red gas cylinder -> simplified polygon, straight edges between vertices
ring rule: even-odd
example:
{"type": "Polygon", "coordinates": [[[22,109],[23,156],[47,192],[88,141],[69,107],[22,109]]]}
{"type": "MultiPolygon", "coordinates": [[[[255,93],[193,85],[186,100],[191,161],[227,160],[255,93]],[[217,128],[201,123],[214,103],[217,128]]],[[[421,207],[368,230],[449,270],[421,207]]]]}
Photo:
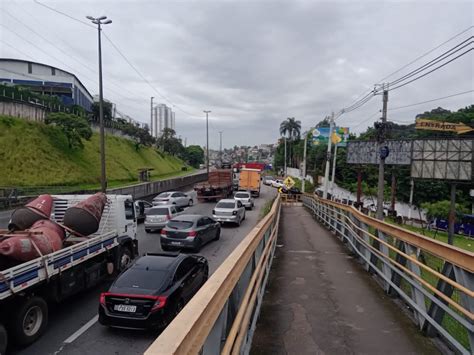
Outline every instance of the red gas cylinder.
{"type": "Polygon", "coordinates": [[[57,224],[49,220],[41,220],[34,223],[32,227],[24,234],[14,235],[0,242],[0,254],[19,261],[25,262],[41,256],[33,244],[33,241],[43,256],[61,249],[63,244],[63,240],[65,236],[64,230],[57,224]]]}
{"type": "Polygon", "coordinates": [[[93,195],[85,200],[80,202],[75,206],[68,208],[65,213],[63,220],[64,225],[74,231],[83,236],[87,236],[94,233],[98,230],[101,218],[105,205],[107,202],[107,198],[105,194],[100,192],[93,195]]]}
{"type": "Polygon", "coordinates": [[[44,194],[46,195],[41,195],[24,206],[17,209],[12,213],[11,220],[8,226],[8,230],[24,230],[30,228],[36,221],[44,219],[49,219],[52,209],[53,203],[53,199],[50,195],[44,194]]]}

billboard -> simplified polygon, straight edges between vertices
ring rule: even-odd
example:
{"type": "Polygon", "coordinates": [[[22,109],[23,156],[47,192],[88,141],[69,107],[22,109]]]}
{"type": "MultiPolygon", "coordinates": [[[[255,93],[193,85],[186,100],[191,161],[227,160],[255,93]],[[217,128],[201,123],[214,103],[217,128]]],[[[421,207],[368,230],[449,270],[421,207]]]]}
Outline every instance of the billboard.
{"type": "Polygon", "coordinates": [[[385,160],[385,164],[392,165],[411,165],[411,160],[412,140],[388,140],[382,146],[376,141],[350,141],[347,145],[347,163],[352,164],[379,164],[380,149],[384,146],[388,146],[389,154],[385,160]]]}
{"type": "Polygon", "coordinates": [[[412,178],[437,179],[457,181],[472,181],[474,177],[473,171],[474,139],[444,139],[428,140],[413,140],[411,174],[412,178]]]}
{"type": "MultiPolygon", "coordinates": [[[[334,127],[333,133],[332,142],[337,142],[338,147],[345,147],[349,138],[349,127],[334,127]]],[[[328,142],[330,131],[330,127],[322,127],[318,128],[313,128],[313,144],[315,145],[324,144],[328,144],[328,142]]]]}

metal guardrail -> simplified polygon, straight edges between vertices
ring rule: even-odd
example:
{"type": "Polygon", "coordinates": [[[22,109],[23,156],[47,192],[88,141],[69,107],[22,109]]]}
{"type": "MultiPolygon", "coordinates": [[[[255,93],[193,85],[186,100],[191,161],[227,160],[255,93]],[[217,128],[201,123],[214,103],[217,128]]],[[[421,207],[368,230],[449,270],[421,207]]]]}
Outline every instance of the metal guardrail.
{"type": "Polygon", "coordinates": [[[385,291],[390,295],[400,297],[409,307],[419,328],[428,336],[441,335],[458,353],[469,354],[474,351],[474,253],[438,241],[367,216],[353,207],[306,194],[302,198],[303,204],[312,212],[316,219],[325,225],[339,237],[359,259],[367,271],[377,275],[385,291]]]}
{"type": "Polygon", "coordinates": [[[146,351],[145,355],[172,354],[224,354],[249,353],[252,339],[260,309],[276,245],[280,213],[280,197],[277,197],[270,211],[244,239],[213,274],[198,292],[172,322],[146,351]]]}

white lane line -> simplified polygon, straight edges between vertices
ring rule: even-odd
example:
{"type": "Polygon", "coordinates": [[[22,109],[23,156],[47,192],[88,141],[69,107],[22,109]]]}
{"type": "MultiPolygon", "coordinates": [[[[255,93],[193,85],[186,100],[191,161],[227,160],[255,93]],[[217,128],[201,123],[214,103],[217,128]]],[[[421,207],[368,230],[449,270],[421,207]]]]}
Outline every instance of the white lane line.
{"type": "Polygon", "coordinates": [[[79,329],[64,341],[64,343],[68,344],[73,342],[84,333],[98,321],[98,315],[96,315],[79,329]]]}

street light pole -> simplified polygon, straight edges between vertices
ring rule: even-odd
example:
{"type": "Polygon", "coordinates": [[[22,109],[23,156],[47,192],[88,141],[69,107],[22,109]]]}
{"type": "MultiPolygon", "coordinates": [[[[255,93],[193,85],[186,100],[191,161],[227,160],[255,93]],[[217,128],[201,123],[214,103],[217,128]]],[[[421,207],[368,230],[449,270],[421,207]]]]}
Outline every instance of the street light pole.
{"type": "Polygon", "coordinates": [[[102,70],[102,63],[101,40],[101,25],[109,24],[113,22],[105,16],[95,18],[91,16],[87,16],[87,18],[97,25],[98,33],[98,45],[99,67],[99,101],[100,135],[100,146],[101,168],[101,191],[105,193],[107,188],[106,172],[105,153],[105,134],[104,129],[103,106],[103,93],[102,70]]]}
{"type": "Polygon", "coordinates": [[[219,131],[220,139],[220,154],[219,152],[221,162],[222,164],[222,135],[223,131],[219,131]]]}
{"type": "Polygon", "coordinates": [[[329,133],[328,146],[326,160],[325,172],[324,181],[323,198],[326,199],[328,194],[329,173],[330,169],[331,148],[331,143],[332,143],[331,139],[334,127],[334,113],[331,114],[330,123],[330,128],[329,133]]]}
{"type": "Polygon", "coordinates": [[[209,174],[209,138],[208,121],[208,114],[212,112],[209,110],[205,110],[203,111],[206,115],[206,166],[207,174],[209,174]]]}
{"type": "Polygon", "coordinates": [[[153,130],[154,125],[153,124],[153,103],[154,97],[151,97],[151,103],[150,120],[151,120],[150,123],[150,134],[153,138],[154,137],[153,130]]]}

